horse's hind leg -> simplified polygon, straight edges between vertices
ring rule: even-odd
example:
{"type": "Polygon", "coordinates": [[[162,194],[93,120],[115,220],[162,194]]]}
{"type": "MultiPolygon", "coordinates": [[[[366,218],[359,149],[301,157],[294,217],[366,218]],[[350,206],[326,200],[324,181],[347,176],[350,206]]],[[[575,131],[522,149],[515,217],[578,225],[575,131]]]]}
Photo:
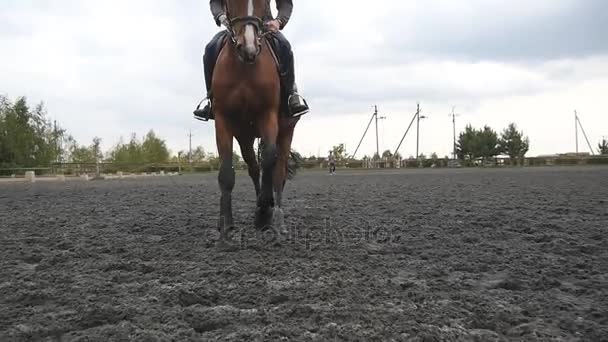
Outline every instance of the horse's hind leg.
{"type": "Polygon", "coordinates": [[[274,207],[273,184],[273,178],[274,170],[277,160],[277,145],[276,145],[278,133],[278,115],[272,113],[262,124],[262,139],[264,147],[262,154],[262,178],[261,191],[258,197],[255,219],[255,226],[259,229],[266,228],[271,225],[272,217],[272,208],[274,207]]]}
{"type": "Polygon", "coordinates": [[[275,172],[273,181],[275,194],[275,206],[273,216],[273,228],[280,234],[284,234],[288,233],[285,226],[284,220],[283,201],[283,192],[287,178],[287,174],[288,162],[291,149],[291,144],[293,137],[293,127],[281,132],[278,139],[278,154],[277,161],[274,172],[275,172]]]}
{"type": "Polygon", "coordinates": [[[221,192],[220,208],[219,227],[222,239],[228,238],[228,230],[232,228],[233,224],[232,205],[232,200],[231,196],[235,185],[235,172],[233,166],[233,134],[227,125],[222,115],[216,115],[215,121],[216,135],[216,141],[221,164],[218,179],[219,185],[221,192]]]}
{"type": "Polygon", "coordinates": [[[260,196],[260,168],[256,156],[254,149],[254,138],[248,138],[246,139],[239,139],[239,143],[241,147],[241,153],[244,160],[248,166],[248,171],[249,175],[252,179],[255,190],[256,196],[260,196]]]}

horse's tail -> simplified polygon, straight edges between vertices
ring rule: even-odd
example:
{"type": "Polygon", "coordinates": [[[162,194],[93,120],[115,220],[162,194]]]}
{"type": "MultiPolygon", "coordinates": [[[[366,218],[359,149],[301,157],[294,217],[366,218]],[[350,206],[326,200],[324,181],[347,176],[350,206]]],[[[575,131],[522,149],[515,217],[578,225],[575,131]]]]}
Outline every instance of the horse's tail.
{"type": "MultiPolygon", "coordinates": [[[[287,179],[290,180],[294,178],[297,173],[298,169],[302,168],[303,162],[303,157],[295,150],[291,149],[289,155],[287,166],[286,165],[287,171],[287,179]]],[[[264,148],[264,145],[261,138],[258,143],[258,162],[262,163],[261,162],[262,158],[262,152],[264,148]]]]}
{"type": "Polygon", "coordinates": [[[292,149],[290,153],[287,165],[287,176],[288,180],[290,180],[294,178],[297,172],[297,170],[301,168],[303,164],[303,159],[301,155],[296,151],[292,149]]]}

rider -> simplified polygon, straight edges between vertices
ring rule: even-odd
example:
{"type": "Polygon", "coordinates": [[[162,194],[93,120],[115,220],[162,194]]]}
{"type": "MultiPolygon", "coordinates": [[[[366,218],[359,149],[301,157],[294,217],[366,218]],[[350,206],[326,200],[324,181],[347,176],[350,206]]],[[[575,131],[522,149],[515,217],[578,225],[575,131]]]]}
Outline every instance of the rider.
{"type": "Polygon", "coordinates": [[[334,173],[336,169],[335,165],[336,161],[335,155],[334,155],[333,151],[330,151],[330,153],[328,157],[329,166],[329,170],[330,174],[332,174],[334,173]]]}
{"type": "MultiPolygon", "coordinates": [[[[282,101],[287,101],[287,106],[288,114],[293,117],[298,117],[309,112],[309,108],[306,102],[297,92],[297,88],[295,81],[294,59],[290,44],[285,37],[280,31],[285,27],[289,20],[293,9],[293,0],[276,0],[276,4],[278,11],[277,19],[272,17],[270,5],[270,0],[266,0],[266,14],[263,19],[266,29],[271,32],[269,35],[271,39],[269,40],[274,47],[280,64],[281,96],[282,101]]],[[[194,112],[195,118],[203,121],[207,121],[212,118],[210,95],[212,76],[214,67],[221,49],[222,43],[229,31],[225,30],[215,35],[209,44],[205,47],[204,62],[204,71],[206,84],[207,96],[202,102],[208,100],[204,108],[200,110],[200,104],[194,112]]],[[[225,11],[224,0],[210,0],[210,8],[216,23],[219,26],[223,25],[226,28],[230,28],[230,21],[227,16],[225,11]]]]}

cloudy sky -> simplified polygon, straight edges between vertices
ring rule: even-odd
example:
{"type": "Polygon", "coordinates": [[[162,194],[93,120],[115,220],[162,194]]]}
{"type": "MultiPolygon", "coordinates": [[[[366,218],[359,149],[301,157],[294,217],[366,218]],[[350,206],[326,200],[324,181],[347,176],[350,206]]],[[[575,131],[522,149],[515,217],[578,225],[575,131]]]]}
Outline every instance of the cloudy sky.
{"type": "MultiPolygon", "coordinates": [[[[343,142],[352,154],[376,104],[385,118],[379,125],[381,150],[395,149],[413,114],[418,101],[429,118],[421,122],[421,153],[447,155],[452,149],[452,124],[448,113],[456,106],[458,131],[468,123],[478,126],[487,124],[499,131],[513,121],[531,137],[531,155],[574,151],[574,109],[578,111],[594,148],[608,129],[608,1],[600,0],[427,0],[423,1],[401,0],[295,0],[294,16],[284,32],[294,45],[298,84],[313,110],[298,125],[293,147],[307,155],[325,154],[332,146],[343,142]]],[[[0,15],[0,93],[13,97],[25,95],[32,101],[45,101],[50,115],[84,144],[97,135],[103,138],[105,149],[134,131],[141,136],[151,128],[165,138],[173,151],[188,148],[188,130],[192,130],[194,144],[215,152],[213,126],[193,120],[191,113],[204,91],[201,60],[204,45],[218,29],[212,21],[207,0],[3,0],[0,15]]],[[[406,156],[415,154],[415,135],[407,136],[401,151],[406,156]]],[[[373,153],[376,144],[372,133],[364,141],[359,156],[373,153]]]]}

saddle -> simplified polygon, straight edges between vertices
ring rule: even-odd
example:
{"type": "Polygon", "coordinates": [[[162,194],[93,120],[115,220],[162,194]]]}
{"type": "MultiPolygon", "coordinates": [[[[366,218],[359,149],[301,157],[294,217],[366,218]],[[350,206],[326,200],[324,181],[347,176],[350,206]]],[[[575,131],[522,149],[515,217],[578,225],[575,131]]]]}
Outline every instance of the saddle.
{"type": "MultiPolygon", "coordinates": [[[[288,73],[288,66],[281,57],[279,40],[272,34],[268,34],[263,37],[263,44],[266,44],[274,60],[281,83],[281,96],[280,113],[289,113],[288,104],[289,93],[284,84],[284,80],[288,73]]],[[[229,41],[229,35],[228,31],[223,31],[220,37],[212,42],[211,48],[212,56],[214,57],[212,61],[214,69],[216,63],[223,48],[229,41]]]]}

